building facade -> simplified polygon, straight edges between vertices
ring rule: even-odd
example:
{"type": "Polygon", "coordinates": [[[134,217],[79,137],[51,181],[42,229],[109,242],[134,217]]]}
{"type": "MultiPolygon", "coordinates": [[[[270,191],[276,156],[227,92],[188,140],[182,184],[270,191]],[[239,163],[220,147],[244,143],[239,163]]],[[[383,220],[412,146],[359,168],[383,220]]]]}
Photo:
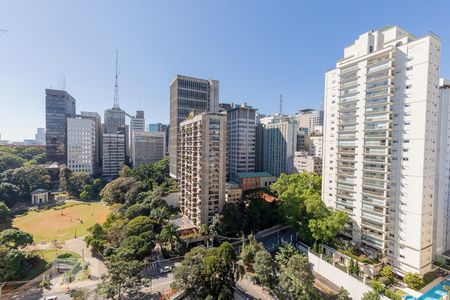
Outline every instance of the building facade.
{"type": "Polygon", "coordinates": [[[37,145],[45,145],[46,143],[45,128],[37,128],[37,131],[35,135],[35,140],[37,145]]]}
{"type": "Polygon", "coordinates": [[[180,123],[179,160],[180,207],[182,212],[194,225],[198,226],[201,224],[211,224],[213,218],[215,214],[221,212],[225,199],[226,171],[227,126],[226,115],[222,114],[207,113],[203,113],[180,123]]]}
{"type": "Polygon", "coordinates": [[[236,182],[238,183],[242,190],[243,191],[262,188],[268,188],[271,184],[275,182],[277,178],[271,174],[267,172],[247,172],[245,173],[238,173],[236,182]]]}
{"type": "Polygon", "coordinates": [[[417,38],[398,27],[389,27],[384,29],[364,33],[351,45],[344,49],[344,58],[338,61],[335,69],[328,71],[325,76],[325,109],[322,195],[325,205],[347,212],[351,218],[348,228],[343,233],[359,245],[377,250],[387,261],[397,273],[418,272],[423,274],[431,270],[433,242],[433,207],[435,200],[435,182],[437,131],[437,108],[439,97],[439,62],[440,40],[431,34],[421,38],[417,38]]]}
{"type": "Polygon", "coordinates": [[[307,134],[311,135],[312,134],[318,130],[320,130],[323,125],[324,117],[324,112],[322,109],[318,110],[312,109],[303,109],[298,112],[295,116],[296,117],[299,128],[307,134]]]}
{"type": "Polygon", "coordinates": [[[67,118],[75,116],[76,112],[76,100],[67,92],[62,90],[46,89],[46,147],[47,161],[65,164],[67,163],[67,118]]]}
{"type": "Polygon", "coordinates": [[[297,146],[297,138],[298,126],[296,121],[287,116],[276,115],[267,117],[261,119],[262,133],[262,143],[263,171],[268,172],[277,177],[282,173],[290,174],[294,172],[293,165],[294,156],[297,146]]]}
{"type": "Polygon", "coordinates": [[[437,160],[439,163],[437,169],[436,180],[437,194],[435,207],[434,234],[434,256],[436,261],[441,262],[450,262],[450,175],[450,80],[440,79],[440,101],[438,109],[439,115],[439,128],[438,135],[439,139],[438,143],[437,160]]]}
{"type": "Polygon", "coordinates": [[[103,134],[103,152],[102,174],[104,177],[112,179],[118,177],[121,167],[122,163],[124,163],[126,159],[125,153],[126,143],[125,127],[119,127],[115,133],[107,133],[103,134]]]}
{"type": "Polygon", "coordinates": [[[150,123],[149,125],[148,123],[147,130],[149,132],[165,132],[167,130],[168,126],[168,125],[160,123],[150,123]]]}
{"type": "Polygon", "coordinates": [[[75,118],[67,118],[67,151],[68,155],[67,164],[68,168],[73,172],[84,172],[92,175],[98,171],[97,148],[97,139],[96,124],[94,119],[77,117],[75,118]]]}
{"type": "Polygon", "coordinates": [[[295,153],[294,162],[294,168],[296,173],[309,172],[313,172],[321,176],[322,174],[322,157],[306,155],[305,156],[303,152],[297,152],[295,153]]]}
{"type": "Polygon", "coordinates": [[[316,135],[318,136],[311,136],[309,137],[310,141],[310,147],[309,151],[311,156],[323,157],[323,137],[320,135],[316,135]]]}
{"type": "Polygon", "coordinates": [[[150,132],[138,131],[134,133],[133,131],[131,144],[132,144],[131,160],[134,168],[146,163],[154,163],[161,160],[165,157],[165,132],[150,132]]]}
{"type": "Polygon", "coordinates": [[[177,178],[178,136],[178,131],[179,125],[182,121],[186,120],[190,113],[194,112],[198,113],[207,112],[217,113],[219,106],[219,82],[216,80],[207,80],[179,75],[178,74],[171,84],[170,89],[170,123],[169,146],[170,168],[170,176],[177,178]]]}
{"type": "Polygon", "coordinates": [[[255,109],[244,104],[242,105],[233,107],[227,111],[228,135],[228,175],[231,180],[234,180],[237,173],[246,172],[255,172],[256,123],[256,109],[255,109]]]}

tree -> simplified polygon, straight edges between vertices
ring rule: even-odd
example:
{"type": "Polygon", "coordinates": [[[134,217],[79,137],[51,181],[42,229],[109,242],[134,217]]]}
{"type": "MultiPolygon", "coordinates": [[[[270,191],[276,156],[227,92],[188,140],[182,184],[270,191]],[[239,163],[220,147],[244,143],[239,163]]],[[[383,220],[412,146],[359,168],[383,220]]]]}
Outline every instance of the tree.
{"type": "Polygon", "coordinates": [[[245,242],[243,246],[240,254],[240,258],[245,266],[248,268],[252,266],[254,262],[256,253],[259,251],[264,250],[264,245],[263,247],[262,243],[257,242],[253,235],[249,235],[246,242],[245,242]]]}
{"type": "Polygon", "coordinates": [[[410,272],[406,273],[403,279],[404,283],[408,285],[408,287],[414,289],[414,290],[418,290],[424,285],[424,281],[421,275],[417,273],[413,273],[410,272]]]}
{"type": "Polygon", "coordinates": [[[59,178],[59,186],[61,190],[66,191],[69,189],[69,183],[71,174],[72,176],[72,172],[66,165],[62,165],[60,169],[59,178]]]}
{"type": "Polygon", "coordinates": [[[159,235],[160,240],[167,249],[171,252],[174,250],[175,246],[176,243],[180,243],[180,239],[177,233],[177,228],[175,224],[171,222],[162,227],[162,229],[159,235]]]}
{"type": "Polygon", "coordinates": [[[4,222],[6,221],[10,211],[6,204],[4,202],[0,202],[0,223],[4,222]]]}
{"type": "Polygon", "coordinates": [[[132,186],[136,184],[136,180],[132,177],[120,177],[107,184],[102,190],[100,194],[103,201],[109,204],[118,203],[124,204],[126,200],[125,196],[128,191],[132,186]]]}
{"type": "Polygon", "coordinates": [[[80,196],[81,191],[82,192],[85,185],[89,184],[91,179],[89,174],[81,172],[76,172],[78,173],[74,173],[69,177],[68,184],[66,191],[71,195],[77,198],[81,197],[80,196]]]}
{"type": "Polygon", "coordinates": [[[279,291],[281,294],[286,296],[290,299],[319,299],[320,297],[313,287],[313,282],[314,278],[307,258],[305,255],[299,254],[294,254],[290,259],[288,265],[280,269],[279,284],[279,291]]]}
{"type": "Polygon", "coordinates": [[[170,214],[167,208],[163,206],[164,207],[158,207],[152,210],[150,214],[150,218],[156,225],[160,226],[162,225],[164,221],[168,219],[170,214]]]}
{"type": "Polygon", "coordinates": [[[375,291],[379,294],[384,294],[385,290],[385,288],[382,283],[374,279],[373,278],[370,282],[370,285],[374,291],[375,291]]]}
{"type": "Polygon", "coordinates": [[[8,182],[2,182],[4,183],[0,183],[0,199],[6,203],[9,207],[13,206],[19,199],[19,195],[20,191],[18,187],[15,185],[8,182]]]}
{"type": "Polygon", "coordinates": [[[349,293],[345,288],[341,286],[341,287],[338,292],[337,297],[338,300],[350,300],[353,298],[351,298],[349,293]]]}
{"type": "Polygon", "coordinates": [[[117,250],[121,257],[127,260],[139,260],[139,261],[143,260],[150,255],[155,245],[154,241],[154,237],[152,233],[148,233],[138,236],[131,236],[127,237],[122,240],[118,249],[117,250]]]}
{"type": "Polygon", "coordinates": [[[363,294],[362,300],[379,300],[381,299],[380,294],[375,291],[369,291],[371,292],[367,292],[363,294]]]}
{"type": "Polygon", "coordinates": [[[7,229],[0,232],[0,245],[4,245],[8,247],[13,248],[15,249],[32,243],[33,242],[33,238],[31,234],[22,231],[17,229],[7,229]]]}
{"type": "Polygon", "coordinates": [[[0,153],[0,173],[1,173],[9,169],[19,168],[20,167],[24,164],[26,160],[14,154],[8,153],[0,153]]]}
{"type": "Polygon", "coordinates": [[[345,225],[348,220],[348,216],[346,213],[339,211],[334,211],[328,216],[324,218],[318,219],[310,219],[308,226],[311,232],[312,236],[316,243],[321,242],[328,243],[334,239],[339,231],[343,229],[345,225]]]}
{"type": "Polygon", "coordinates": [[[394,284],[395,282],[395,276],[391,266],[384,266],[380,272],[381,277],[379,281],[387,287],[388,287],[394,284]]]}
{"type": "Polygon", "coordinates": [[[275,257],[276,262],[277,262],[280,267],[286,267],[291,257],[296,254],[299,254],[299,252],[295,247],[290,244],[285,243],[282,247],[281,246],[278,250],[275,257]]]}
{"type": "Polygon", "coordinates": [[[233,289],[240,274],[236,259],[235,253],[233,248],[230,243],[225,242],[218,247],[207,249],[200,247],[193,248],[185,257],[180,266],[175,269],[174,274],[174,280],[171,287],[178,289],[184,290],[187,296],[197,299],[233,299],[233,289]]]}
{"type": "Polygon", "coordinates": [[[128,294],[130,298],[140,290],[145,283],[145,280],[141,277],[141,273],[143,266],[142,262],[137,260],[127,261],[117,255],[113,255],[107,258],[105,263],[109,271],[102,277],[102,282],[99,286],[100,292],[108,299],[122,299],[123,294],[128,294]]]}
{"type": "Polygon", "coordinates": [[[90,234],[85,237],[85,241],[87,245],[92,247],[94,251],[101,253],[103,252],[108,242],[106,233],[105,232],[100,224],[96,223],[87,229],[90,234]]]}
{"type": "Polygon", "coordinates": [[[137,203],[133,205],[129,206],[125,212],[125,218],[129,220],[130,220],[138,216],[149,216],[151,211],[149,205],[147,204],[141,203],[137,203]]]}
{"type": "Polygon", "coordinates": [[[256,253],[253,265],[253,268],[259,281],[262,285],[267,287],[272,288],[276,285],[277,280],[276,267],[275,263],[270,253],[265,250],[261,250],[256,253]]]}
{"type": "Polygon", "coordinates": [[[225,204],[222,210],[222,214],[223,218],[221,218],[221,226],[226,236],[234,236],[238,235],[242,231],[247,232],[248,225],[248,221],[247,217],[245,213],[245,204],[242,202],[238,203],[225,203],[225,204]]]}
{"type": "Polygon", "coordinates": [[[85,288],[81,288],[76,290],[75,290],[73,294],[72,295],[72,299],[77,300],[88,300],[90,295],[91,294],[89,290],[85,288]]]}
{"type": "Polygon", "coordinates": [[[124,236],[128,237],[129,236],[135,235],[139,235],[146,232],[152,232],[153,230],[153,223],[151,219],[149,217],[145,216],[138,216],[127,223],[124,228],[124,236]]]}
{"type": "Polygon", "coordinates": [[[28,269],[29,265],[25,255],[20,251],[16,249],[10,249],[4,246],[0,246],[0,281],[4,282],[5,281],[16,280],[20,278],[28,269]]]}

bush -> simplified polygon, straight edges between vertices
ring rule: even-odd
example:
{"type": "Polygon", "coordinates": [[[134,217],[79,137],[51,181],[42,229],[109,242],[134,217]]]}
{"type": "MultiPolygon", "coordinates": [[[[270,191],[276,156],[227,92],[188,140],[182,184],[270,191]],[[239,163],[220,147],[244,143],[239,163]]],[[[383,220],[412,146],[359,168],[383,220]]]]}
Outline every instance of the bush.
{"type": "Polygon", "coordinates": [[[415,290],[420,290],[418,289],[422,288],[425,283],[423,279],[420,274],[408,272],[403,279],[404,283],[408,285],[408,287],[415,290]]]}
{"type": "Polygon", "coordinates": [[[402,297],[394,292],[388,289],[386,289],[384,293],[384,295],[390,299],[395,300],[402,300],[402,297]]]}

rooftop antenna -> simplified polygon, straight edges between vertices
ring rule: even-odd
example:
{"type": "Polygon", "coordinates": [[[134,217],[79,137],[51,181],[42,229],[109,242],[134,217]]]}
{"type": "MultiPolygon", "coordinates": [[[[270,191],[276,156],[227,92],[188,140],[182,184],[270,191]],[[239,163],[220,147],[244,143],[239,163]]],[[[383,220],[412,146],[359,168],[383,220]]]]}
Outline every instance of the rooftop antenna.
{"type": "Polygon", "coordinates": [[[280,94],[279,107],[279,113],[281,116],[283,112],[282,107],[283,100],[283,96],[284,95],[280,94]]]}
{"type": "Polygon", "coordinates": [[[65,91],[66,89],[66,85],[65,76],[63,72],[62,77],[62,90],[65,91]]]}
{"type": "Polygon", "coordinates": [[[114,101],[113,108],[118,109],[120,108],[119,103],[119,93],[118,76],[118,50],[116,50],[116,56],[115,73],[115,86],[114,97],[114,101]]]}

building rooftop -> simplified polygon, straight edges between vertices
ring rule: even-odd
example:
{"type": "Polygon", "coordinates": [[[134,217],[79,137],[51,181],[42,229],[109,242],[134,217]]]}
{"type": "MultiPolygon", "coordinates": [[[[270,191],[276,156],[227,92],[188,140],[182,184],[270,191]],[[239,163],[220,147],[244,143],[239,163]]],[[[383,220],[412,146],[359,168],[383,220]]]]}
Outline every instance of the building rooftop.
{"type": "Polygon", "coordinates": [[[271,173],[267,172],[245,172],[241,173],[237,173],[237,176],[241,178],[248,178],[265,177],[273,177],[273,175],[271,173]]]}
{"type": "Polygon", "coordinates": [[[45,189],[37,189],[31,192],[31,194],[48,193],[47,192],[49,191],[45,189]]]}

